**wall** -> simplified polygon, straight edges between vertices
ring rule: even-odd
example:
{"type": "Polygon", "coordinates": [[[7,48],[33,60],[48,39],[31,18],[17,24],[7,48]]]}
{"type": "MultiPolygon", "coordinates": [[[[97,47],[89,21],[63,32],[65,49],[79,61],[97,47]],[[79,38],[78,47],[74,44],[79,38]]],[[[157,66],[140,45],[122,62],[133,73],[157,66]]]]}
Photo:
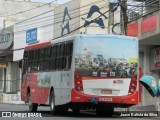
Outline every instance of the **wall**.
{"type": "MultiPolygon", "coordinates": [[[[80,12],[80,0],[74,0],[72,1],[67,3],[59,6],[54,9],[55,16],[54,17],[54,39],[67,34],[76,29],[80,26],[79,20],[80,12]]],[[[72,33],[67,35],[77,34],[79,30],[75,31],[72,33]]]]}
{"type": "Polygon", "coordinates": [[[54,9],[55,13],[54,22],[55,20],[54,29],[54,39],[62,36],[71,35],[81,33],[91,33],[89,34],[98,33],[108,33],[108,20],[109,12],[107,12],[109,8],[109,2],[105,1],[93,0],[74,0],[72,1],[67,3],[63,5],[59,6],[54,9]],[[66,34],[69,33],[71,34],[66,34]]]}
{"type": "MultiPolygon", "coordinates": [[[[33,18],[31,19],[26,20],[22,22],[15,24],[14,29],[14,49],[24,48],[24,47],[28,45],[26,42],[26,34],[27,30],[35,28],[37,28],[37,38],[38,42],[42,42],[52,40],[54,35],[53,32],[53,25],[54,19],[53,21],[54,16],[53,18],[54,12],[52,11],[49,12],[33,18]]],[[[21,49],[23,50],[14,51],[13,56],[13,61],[17,61],[22,59],[23,57],[23,51],[25,50],[21,49]]]]}
{"type": "Polygon", "coordinates": [[[80,7],[81,5],[80,12],[80,26],[84,26],[84,27],[80,29],[80,34],[81,32],[84,33],[108,33],[108,25],[109,13],[108,9],[109,11],[109,1],[105,0],[107,1],[91,0],[81,0],[80,7]],[[86,6],[85,8],[81,6],[86,6]]]}
{"type": "Polygon", "coordinates": [[[48,11],[53,10],[54,7],[57,6],[58,6],[58,4],[46,5],[43,4],[45,3],[32,2],[28,2],[12,1],[6,0],[8,1],[2,0],[1,0],[0,9],[0,17],[3,17],[8,16],[5,19],[5,27],[7,27],[13,25],[18,22],[22,21],[28,18],[30,18],[43,13],[48,11]],[[14,14],[16,13],[23,12],[21,11],[26,11],[28,12],[24,12],[20,14],[14,14]],[[43,7],[39,7],[43,5],[44,5],[43,7]],[[14,9],[17,8],[19,9],[14,9]],[[37,8],[38,7],[40,8],[37,8]],[[37,9],[34,9],[35,8],[37,9]],[[33,10],[30,10],[31,9],[33,10]]]}

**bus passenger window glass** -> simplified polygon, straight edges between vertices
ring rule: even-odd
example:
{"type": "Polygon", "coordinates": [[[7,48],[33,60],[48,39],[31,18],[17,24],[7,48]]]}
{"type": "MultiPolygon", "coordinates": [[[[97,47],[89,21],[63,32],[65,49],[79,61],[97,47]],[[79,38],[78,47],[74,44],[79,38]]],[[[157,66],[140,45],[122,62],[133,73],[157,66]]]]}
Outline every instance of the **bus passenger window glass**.
{"type": "Polygon", "coordinates": [[[28,51],[25,51],[24,54],[24,58],[28,59],[28,51]]]}
{"type": "Polygon", "coordinates": [[[58,70],[59,64],[58,66],[59,60],[58,58],[55,58],[55,69],[58,70]]]}
{"type": "Polygon", "coordinates": [[[60,56],[64,56],[64,44],[61,44],[60,47],[60,56]]]}
{"type": "Polygon", "coordinates": [[[40,60],[39,66],[39,70],[42,71],[43,61],[44,60],[40,60]]]}
{"type": "Polygon", "coordinates": [[[70,55],[72,55],[73,45],[73,43],[67,43],[66,46],[67,56],[70,55]]]}
{"type": "Polygon", "coordinates": [[[41,70],[40,69],[39,66],[40,68],[40,60],[37,60],[37,71],[41,70]]]}
{"type": "Polygon", "coordinates": [[[48,59],[48,63],[47,61],[48,66],[48,70],[51,70],[51,59],[48,59]]]}
{"type": "Polygon", "coordinates": [[[40,52],[40,59],[43,59],[43,49],[41,47],[40,52]]]}
{"type": "Polygon", "coordinates": [[[54,47],[57,47],[55,48],[56,50],[55,56],[58,57],[59,55],[59,46],[58,45],[54,47]]]}
{"type": "Polygon", "coordinates": [[[46,66],[46,63],[44,59],[43,61],[42,70],[45,70],[46,66]]]}
{"type": "Polygon", "coordinates": [[[52,46],[52,57],[53,59],[56,55],[56,47],[54,46],[52,46]]]}
{"type": "Polygon", "coordinates": [[[35,60],[35,50],[33,50],[32,53],[32,60],[35,60]]]}
{"type": "Polygon", "coordinates": [[[40,60],[40,49],[38,49],[37,52],[37,60],[40,60]]]}
{"type": "Polygon", "coordinates": [[[51,62],[52,62],[51,66],[53,67],[50,69],[55,70],[56,69],[55,66],[55,58],[53,58],[51,62]]]}
{"type": "Polygon", "coordinates": [[[46,48],[46,55],[47,53],[46,58],[50,58],[50,47],[46,48]]]}
{"type": "Polygon", "coordinates": [[[51,47],[49,47],[48,50],[48,58],[51,58],[51,47]]]}
{"type": "Polygon", "coordinates": [[[69,51],[69,55],[72,55],[73,47],[73,43],[70,43],[69,51]]]}
{"type": "Polygon", "coordinates": [[[62,65],[63,57],[60,57],[59,60],[59,69],[61,70],[62,69],[62,65]]]}
{"type": "Polygon", "coordinates": [[[63,69],[66,69],[66,61],[67,63],[66,57],[63,57],[63,63],[62,61],[63,69]]]}
{"type": "Polygon", "coordinates": [[[67,57],[69,58],[68,60],[69,66],[69,70],[71,67],[72,56],[67,57]]]}
{"type": "Polygon", "coordinates": [[[29,51],[29,56],[28,60],[30,61],[32,56],[31,55],[31,51],[29,51]]]}
{"type": "Polygon", "coordinates": [[[34,63],[34,66],[33,71],[37,71],[37,61],[34,61],[33,65],[34,63]]]}
{"type": "Polygon", "coordinates": [[[43,59],[45,59],[47,58],[47,52],[45,47],[44,49],[44,53],[43,56],[44,54],[43,59]]]}
{"type": "Polygon", "coordinates": [[[33,56],[33,51],[31,51],[31,61],[33,60],[34,54],[33,56]]]}
{"type": "Polygon", "coordinates": [[[35,60],[39,59],[38,58],[38,50],[35,50],[35,60]]]}

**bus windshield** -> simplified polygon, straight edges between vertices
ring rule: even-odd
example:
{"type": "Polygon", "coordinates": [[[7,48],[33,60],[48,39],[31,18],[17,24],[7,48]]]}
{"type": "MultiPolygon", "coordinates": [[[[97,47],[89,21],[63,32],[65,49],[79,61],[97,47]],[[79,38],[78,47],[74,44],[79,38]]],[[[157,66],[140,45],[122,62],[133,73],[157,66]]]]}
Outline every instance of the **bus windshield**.
{"type": "Polygon", "coordinates": [[[78,40],[77,41],[76,51],[75,58],[75,72],[79,72],[83,77],[93,77],[118,78],[130,78],[135,75],[137,74],[138,52],[138,45],[137,41],[133,38],[117,37],[98,37],[92,38],[86,37],[86,38],[78,40]]]}

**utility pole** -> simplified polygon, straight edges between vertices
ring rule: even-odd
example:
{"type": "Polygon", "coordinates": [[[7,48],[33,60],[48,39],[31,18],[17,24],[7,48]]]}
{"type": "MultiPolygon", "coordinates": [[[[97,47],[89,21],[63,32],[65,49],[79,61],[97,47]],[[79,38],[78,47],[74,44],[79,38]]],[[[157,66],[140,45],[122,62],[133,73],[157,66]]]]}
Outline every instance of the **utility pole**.
{"type": "Polygon", "coordinates": [[[120,18],[121,16],[120,22],[121,20],[121,33],[122,35],[126,35],[127,33],[127,25],[128,21],[127,12],[127,0],[119,0],[121,10],[120,11],[121,13],[120,18]]]}

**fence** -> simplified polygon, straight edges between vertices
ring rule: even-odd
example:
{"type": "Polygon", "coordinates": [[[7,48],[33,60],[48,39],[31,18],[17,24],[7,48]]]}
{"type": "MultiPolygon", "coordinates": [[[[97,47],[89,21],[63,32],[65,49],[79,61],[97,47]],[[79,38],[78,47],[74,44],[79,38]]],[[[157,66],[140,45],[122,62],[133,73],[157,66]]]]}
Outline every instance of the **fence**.
{"type": "Polygon", "coordinates": [[[127,11],[128,18],[128,22],[133,21],[139,18],[149,14],[156,11],[160,10],[160,0],[142,0],[142,2],[137,2],[133,1],[135,2],[131,1],[133,2],[128,2],[127,5],[128,10],[127,11]]]}
{"type": "Polygon", "coordinates": [[[20,80],[0,80],[0,92],[4,93],[8,93],[13,94],[18,92],[19,90],[20,92],[20,80]]]}

